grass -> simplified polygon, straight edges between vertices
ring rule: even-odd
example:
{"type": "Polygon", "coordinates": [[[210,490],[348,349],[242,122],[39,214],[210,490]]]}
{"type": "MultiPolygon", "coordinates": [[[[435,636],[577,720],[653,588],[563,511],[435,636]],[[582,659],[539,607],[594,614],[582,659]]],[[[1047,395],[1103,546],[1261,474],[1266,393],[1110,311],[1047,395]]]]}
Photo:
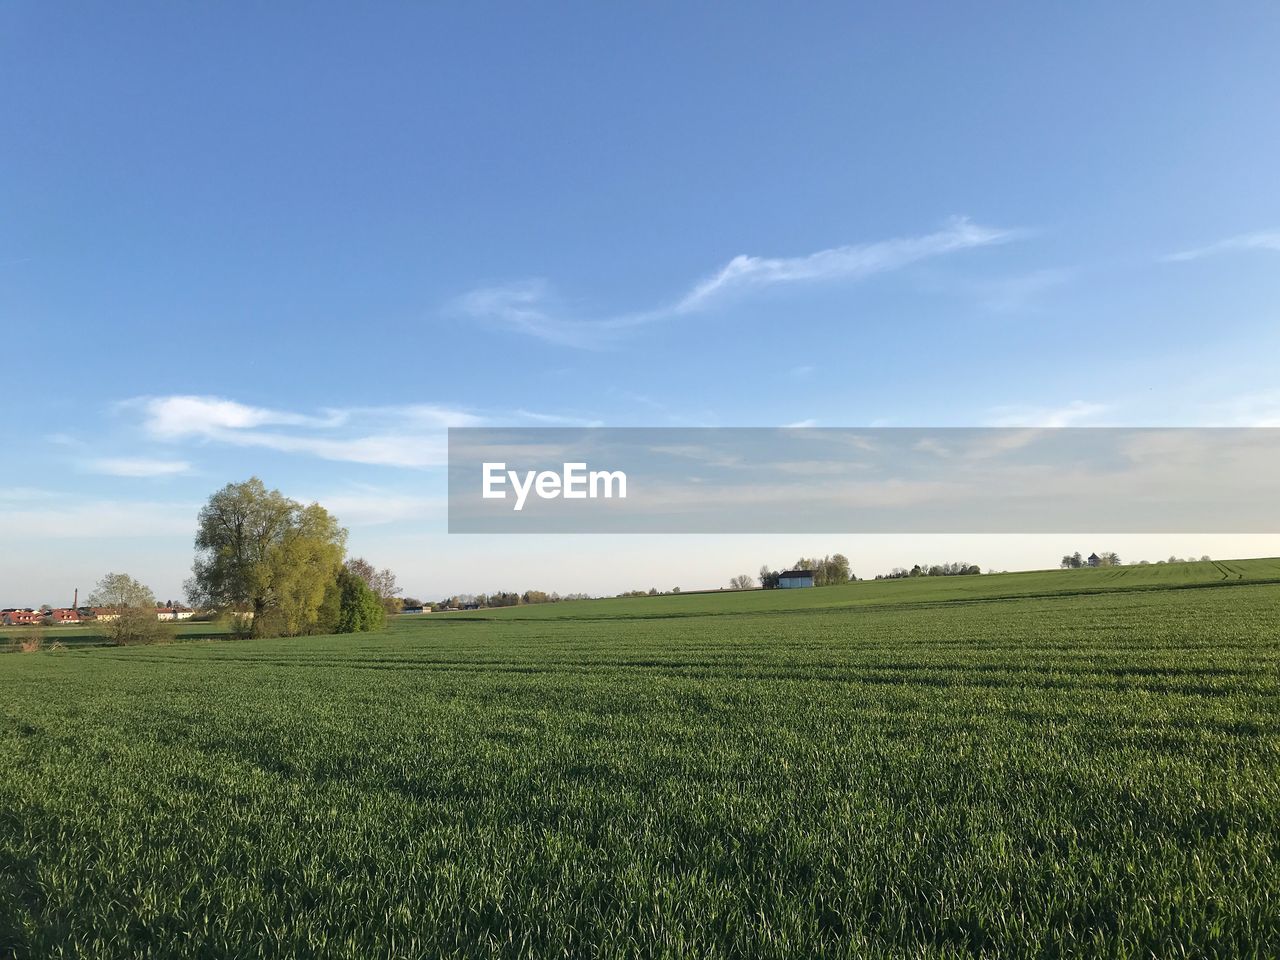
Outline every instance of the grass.
{"type": "Polygon", "coordinates": [[[865,584],[818,590],[620,600],[401,618],[379,635],[257,642],[189,642],[154,648],[68,650],[0,659],[0,956],[59,957],[739,957],[1270,957],[1280,939],[1280,591],[1280,562],[1246,562],[865,584]]]}

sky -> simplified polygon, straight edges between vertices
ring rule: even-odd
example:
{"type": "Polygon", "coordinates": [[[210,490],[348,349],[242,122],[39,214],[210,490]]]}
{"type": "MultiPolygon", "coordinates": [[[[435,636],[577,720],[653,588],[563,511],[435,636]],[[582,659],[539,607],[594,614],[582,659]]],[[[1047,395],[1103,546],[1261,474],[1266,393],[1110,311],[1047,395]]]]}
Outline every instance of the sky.
{"type": "Polygon", "coordinates": [[[893,5],[465,4],[80,5],[16,1],[0,5],[0,321],[6,356],[0,422],[8,448],[0,476],[0,606],[68,602],[108,571],[132,572],[165,598],[181,596],[199,505],[220,486],[255,475],[293,497],[323,502],[350,528],[349,551],[393,568],[413,596],[528,588],[605,593],[648,586],[716,587],[735,574],[839,549],[863,576],[921,560],[963,559],[1001,570],[1052,565],[1065,551],[1115,549],[1124,557],[1280,555],[1276,536],[1055,537],[831,536],[449,536],[444,529],[445,430],[450,426],[1280,426],[1280,133],[1279,8],[1272,4],[893,5]]]}

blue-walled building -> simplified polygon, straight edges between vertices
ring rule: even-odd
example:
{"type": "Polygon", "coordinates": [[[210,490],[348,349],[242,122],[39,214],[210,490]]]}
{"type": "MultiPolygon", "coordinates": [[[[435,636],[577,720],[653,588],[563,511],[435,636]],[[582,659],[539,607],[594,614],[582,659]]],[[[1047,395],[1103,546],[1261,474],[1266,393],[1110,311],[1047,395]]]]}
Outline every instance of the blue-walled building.
{"type": "Polygon", "coordinates": [[[801,588],[814,586],[814,572],[809,570],[790,570],[779,573],[778,588],[801,588]]]}

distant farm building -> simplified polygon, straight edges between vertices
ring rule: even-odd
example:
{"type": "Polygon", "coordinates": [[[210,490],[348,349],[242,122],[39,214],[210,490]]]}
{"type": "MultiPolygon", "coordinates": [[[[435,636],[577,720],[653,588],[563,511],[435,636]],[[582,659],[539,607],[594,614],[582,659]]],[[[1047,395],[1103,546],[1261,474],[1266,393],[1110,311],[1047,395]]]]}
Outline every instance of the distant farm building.
{"type": "Polygon", "coordinates": [[[40,623],[43,615],[36,611],[14,609],[3,611],[3,621],[5,625],[36,625],[40,623]]]}
{"type": "Polygon", "coordinates": [[[1102,562],[1101,558],[1096,553],[1092,553],[1087,560],[1087,565],[1090,567],[1099,567],[1102,562]]]}
{"type": "Polygon", "coordinates": [[[779,573],[778,588],[801,588],[814,586],[814,572],[810,570],[790,570],[779,573]]]}

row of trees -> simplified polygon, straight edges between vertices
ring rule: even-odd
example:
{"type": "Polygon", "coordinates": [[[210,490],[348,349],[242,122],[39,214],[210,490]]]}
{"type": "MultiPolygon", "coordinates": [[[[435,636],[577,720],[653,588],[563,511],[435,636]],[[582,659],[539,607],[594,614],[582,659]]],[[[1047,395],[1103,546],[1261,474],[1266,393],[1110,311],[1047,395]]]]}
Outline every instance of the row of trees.
{"type": "Polygon", "coordinates": [[[912,568],[896,567],[889,573],[876,575],[875,580],[887,580],[923,577],[958,576],[980,575],[982,571],[978,565],[960,561],[937,564],[915,564],[912,568]]]}
{"type": "Polygon", "coordinates": [[[229,484],[213,495],[199,513],[193,574],[185,586],[192,606],[228,612],[235,618],[238,632],[256,637],[352,632],[379,629],[400,591],[390,570],[378,571],[360,557],[344,563],[347,532],[320,504],[303,505],[266,486],[255,476],[246,482],[229,484]]]}
{"type": "MultiPolygon", "coordinates": [[[[433,610],[476,608],[490,608],[571,601],[590,598],[586,593],[571,593],[562,595],[556,592],[547,592],[539,590],[527,590],[522,593],[506,591],[498,591],[488,594],[467,594],[455,595],[430,605],[433,610]]],[[[405,600],[404,606],[422,606],[420,602],[405,600]]]]}

